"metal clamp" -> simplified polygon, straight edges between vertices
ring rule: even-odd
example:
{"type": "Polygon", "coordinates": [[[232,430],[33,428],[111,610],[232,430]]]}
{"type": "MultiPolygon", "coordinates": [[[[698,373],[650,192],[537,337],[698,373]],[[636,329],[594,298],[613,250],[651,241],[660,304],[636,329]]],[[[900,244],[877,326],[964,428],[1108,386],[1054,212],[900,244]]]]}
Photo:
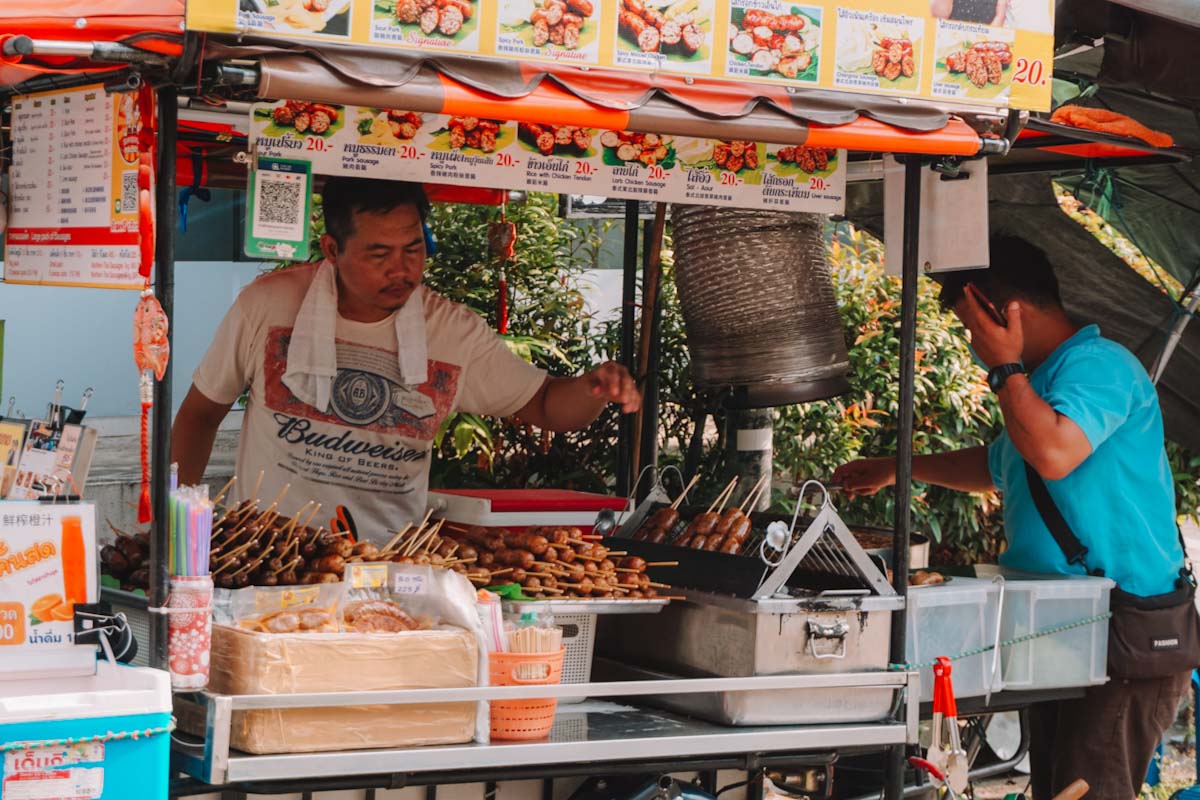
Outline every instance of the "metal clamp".
{"type": "Polygon", "coordinates": [[[809,654],[815,659],[844,659],[847,651],[847,645],[846,640],[850,631],[849,625],[842,620],[832,624],[823,624],[810,618],[807,622],[808,646],[809,654]],[[815,643],[817,639],[835,639],[839,641],[839,645],[836,651],[828,653],[820,653],[816,651],[815,643]]]}

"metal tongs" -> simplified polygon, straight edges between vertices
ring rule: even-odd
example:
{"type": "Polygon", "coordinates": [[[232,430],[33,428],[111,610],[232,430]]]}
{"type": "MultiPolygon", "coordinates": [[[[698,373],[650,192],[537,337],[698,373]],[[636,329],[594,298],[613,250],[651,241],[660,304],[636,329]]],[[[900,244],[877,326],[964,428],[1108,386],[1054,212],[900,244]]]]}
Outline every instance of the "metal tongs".
{"type": "Polygon", "coordinates": [[[951,678],[952,667],[949,658],[943,656],[937,658],[933,667],[934,679],[932,735],[930,747],[927,752],[925,762],[937,768],[937,772],[928,770],[936,785],[946,787],[952,799],[967,789],[969,765],[968,757],[961,744],[956,705],[951,678]],[[943,732],[947,737],[943,741],[943,732]]]}

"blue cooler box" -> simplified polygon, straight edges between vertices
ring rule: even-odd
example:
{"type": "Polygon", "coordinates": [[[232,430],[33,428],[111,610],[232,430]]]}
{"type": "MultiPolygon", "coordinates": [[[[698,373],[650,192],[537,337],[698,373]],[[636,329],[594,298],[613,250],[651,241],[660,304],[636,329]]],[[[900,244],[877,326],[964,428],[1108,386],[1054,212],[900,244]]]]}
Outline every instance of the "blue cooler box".
{"type": "Polygon", "coordinates": [[[0,798],[69,798],[79,800],[165,800],[168,792],[171,708],[169,676],[163,671],[101,663],[97,675],[0,682],[0,744],[4,756],[0,766],[0,798]]]}

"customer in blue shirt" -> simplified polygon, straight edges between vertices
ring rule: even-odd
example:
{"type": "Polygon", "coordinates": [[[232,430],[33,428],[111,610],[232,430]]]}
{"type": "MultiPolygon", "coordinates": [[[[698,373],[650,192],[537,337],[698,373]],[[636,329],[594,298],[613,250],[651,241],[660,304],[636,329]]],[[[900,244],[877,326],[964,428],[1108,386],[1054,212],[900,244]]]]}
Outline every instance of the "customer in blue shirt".
{"type": "MultiPolygon", "coordinates": [[[[1042,250],[1017,237],[994,237],[990,243],[991,269],[947,274],[942,289],[943,306],[953,309],[970,332],[972,350],[989,369],[988,384],[998,395],[1006,430],[991,445],[913,458],[914,479],[966,492],[1002,491],[1007,548],[1000,558],[1002,565],[1038,573],[1086,574],[1082,565],[1070,564],[1040,516],[1026,480],[1025,461],[1042,477],[1067,522],[1088,549],[1088,568],[1101,570],[1125,591],[1143,597],[1172,592],[1185,559],[1177,534],[1172,477],[1165,452],[1162,418],[1156,391],[1141,363],[1124,347],[1102,336],[1097,326],[1078,327],[1065,314],[1052,268],[1042,250]]],[[[1089,689],[1083,699],[1036,705],[1031,716],[1031,759],[1034,799],[1049,799],[1079,777],[1091,785],[1089,796],[1105,800],[1130,800],[1139,794],[1154,749],[1174,717],[1189,674],[1151,680],[1117,680],[1089,689]]],[[[894,458],[856,460],[837,469],[833,478],[852,493],[872,494],[896,481],[894,458]]]]}

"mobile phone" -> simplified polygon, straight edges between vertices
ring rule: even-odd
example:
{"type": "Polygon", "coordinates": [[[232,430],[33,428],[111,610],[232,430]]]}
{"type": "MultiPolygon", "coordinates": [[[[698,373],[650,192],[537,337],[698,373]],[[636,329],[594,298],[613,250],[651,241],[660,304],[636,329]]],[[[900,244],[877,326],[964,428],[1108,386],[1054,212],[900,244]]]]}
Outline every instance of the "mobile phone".
{"type": "Polygon", "coordinates": [[[968,284],[967,289],[971,291],[981,306],[993,321],[998,325],[1007,328],[1007,322],[1006,318],[974,284],[968,284]]]}

